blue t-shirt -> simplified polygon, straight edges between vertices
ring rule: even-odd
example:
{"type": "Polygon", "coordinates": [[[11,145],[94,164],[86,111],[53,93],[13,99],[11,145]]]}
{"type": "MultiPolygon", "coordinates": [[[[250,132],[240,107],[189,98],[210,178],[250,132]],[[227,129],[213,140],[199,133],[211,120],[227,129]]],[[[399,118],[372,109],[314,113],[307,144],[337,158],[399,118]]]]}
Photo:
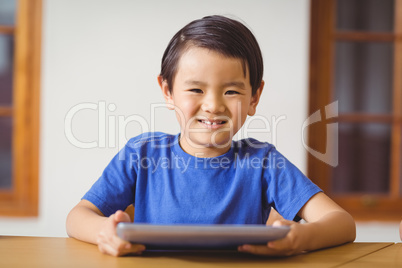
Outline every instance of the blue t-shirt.
{"type": "Polygon", "coordinates": [[[83,198],[93,203],[106,217],[119,210],[123,210],[132,203],[135,207],[135,222],[155,224],[265,224],[272,206],[286,219],[293,220],[300,209],[311,197],[321,190],[305,176],[270,144],[252,139],[233,141],[230,150],[221,156],[209,158],[195,157],[184,152],[179,145],[179,135],[171,135],[163,133],[145,133],[129,140],[126,145],[112,160],[99,178],[83,198]]]}

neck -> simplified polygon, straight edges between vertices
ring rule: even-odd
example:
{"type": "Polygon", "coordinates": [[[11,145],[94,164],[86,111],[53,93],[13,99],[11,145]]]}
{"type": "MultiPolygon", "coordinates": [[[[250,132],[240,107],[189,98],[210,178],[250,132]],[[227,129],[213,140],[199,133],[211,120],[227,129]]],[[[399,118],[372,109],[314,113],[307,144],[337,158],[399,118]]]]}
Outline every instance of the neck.
{"type": "Polygon", "coordinates": [[[190,142],[184,137],[181,134],[179,142],[180,146],[183,150],[185,152],[188,154],[201,158],[207,158],[216,157],[224,154],[229,151],[231,147],[231,143],[228,144],[228,145],[216,147],[217,146],[209,146],[205,145],[195,144],[190,141],[190,142]]]}

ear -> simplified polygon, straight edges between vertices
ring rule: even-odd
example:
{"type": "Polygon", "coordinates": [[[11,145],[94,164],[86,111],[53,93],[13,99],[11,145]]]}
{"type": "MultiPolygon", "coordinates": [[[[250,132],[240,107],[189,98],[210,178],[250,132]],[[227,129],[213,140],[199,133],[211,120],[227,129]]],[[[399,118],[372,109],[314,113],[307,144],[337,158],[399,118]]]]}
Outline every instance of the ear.
{"type": "Polygon", "coordinates": [[[254,96],[251,97],[248,113],[249,116],[253,116],[256,112],[256,109],[265,84],[265,83],[262,79],[261,83],[260,87],[259,87],[254,95],[254,96]]]}
{"type": "Polygon", "coordinates": [[[168,109],[173,110],[174,110],[174,103],[172,94],[170,93],[168,84],[166,80],[164,80],[162,76],[158,75],[157,79],[158,81],[159,86],[161,87],[162,93],[164,97],[168,109]]]}

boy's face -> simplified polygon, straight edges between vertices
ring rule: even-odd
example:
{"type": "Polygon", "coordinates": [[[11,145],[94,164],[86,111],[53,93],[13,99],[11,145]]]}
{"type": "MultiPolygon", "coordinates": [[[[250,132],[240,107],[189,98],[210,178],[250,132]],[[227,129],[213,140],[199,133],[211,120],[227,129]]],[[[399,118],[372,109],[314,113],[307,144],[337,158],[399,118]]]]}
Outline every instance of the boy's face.
{"type": "Polygon", "coordinates": [[[245,122],[247,115],[254,115],[264,83],[262,82],[261,86],[253,97],[248,72],[245,77],[241,59],[229,58],[210,50],[197,47],[193,47],[184,52],[180,59],[177,72],[174,80],[172,93],[169,92],[167,82],[158,77],[159,83],[169,108],[174,109],[181,128],[181,135],[180,144],[183,150],[192,155],[200,157],[212,157],[220,155],[228,151],[233,137],[245,122]]]}

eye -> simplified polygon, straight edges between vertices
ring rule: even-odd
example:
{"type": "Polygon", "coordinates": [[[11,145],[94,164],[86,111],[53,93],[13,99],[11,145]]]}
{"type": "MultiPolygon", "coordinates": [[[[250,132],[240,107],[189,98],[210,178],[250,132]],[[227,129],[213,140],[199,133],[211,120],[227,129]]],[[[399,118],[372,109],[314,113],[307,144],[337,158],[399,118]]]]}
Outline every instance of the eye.
{"type": "Polygon", "coordinates": [[[225,94],[228,95],[232,95],[241,94],[239,92],[232,90],[227,91],[225,94]]]}
{"type": "Polygon", "coordinates": [[[192,92],[197,93],[202,93],[204,92],[200,89],[191,89],[188,91],[192,92]]]}

